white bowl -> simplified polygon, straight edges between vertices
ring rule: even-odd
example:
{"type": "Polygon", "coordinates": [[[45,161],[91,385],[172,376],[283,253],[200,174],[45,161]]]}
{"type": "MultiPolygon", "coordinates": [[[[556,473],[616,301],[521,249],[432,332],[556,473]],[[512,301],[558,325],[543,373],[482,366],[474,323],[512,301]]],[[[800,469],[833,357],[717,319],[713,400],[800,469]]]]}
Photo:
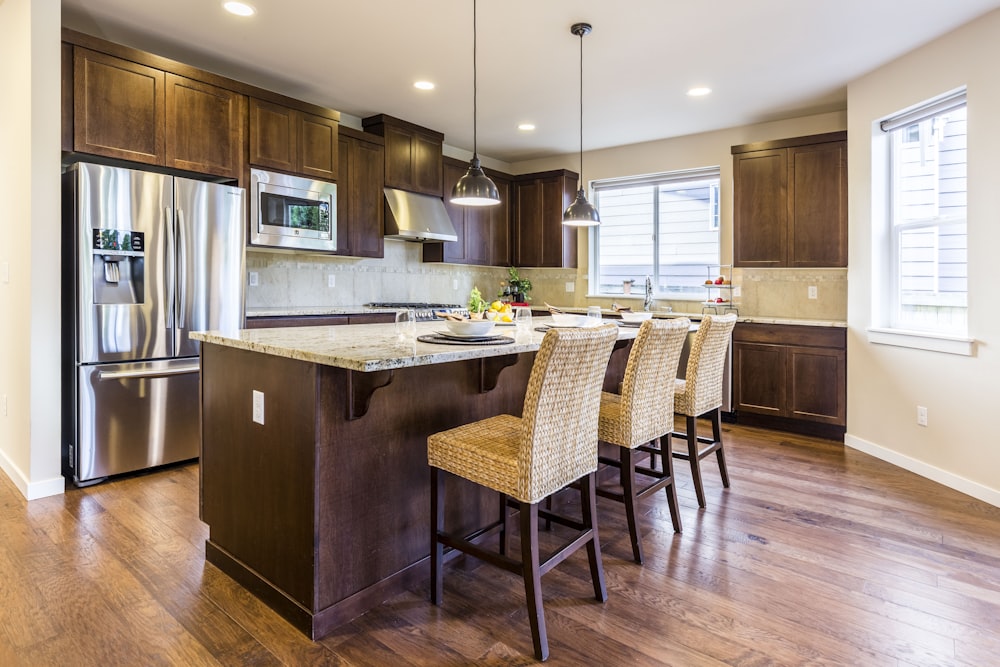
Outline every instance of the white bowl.
{"type": "Polygon", "coordinates": [[[482,336],[489,335],[494,328],[495,322],[489,319],[475,320],[467,319],[459,321],[458,320],[445,320],[445,324],[449,331],[454,334],[464,336],[482,336]]]}
{"type": "Polygon", "coordinates": [[[554,324],[557,327],[582,327],[588,324],[590,319],[585,315],[562,313],[550,313],[554,324]]]}
{"type": "Polygon", "coordinates": [[[628,323],[640,323],[653,317],[651,312],[627,312],[620,312],[619,314],[623,322],[628,323]]]}

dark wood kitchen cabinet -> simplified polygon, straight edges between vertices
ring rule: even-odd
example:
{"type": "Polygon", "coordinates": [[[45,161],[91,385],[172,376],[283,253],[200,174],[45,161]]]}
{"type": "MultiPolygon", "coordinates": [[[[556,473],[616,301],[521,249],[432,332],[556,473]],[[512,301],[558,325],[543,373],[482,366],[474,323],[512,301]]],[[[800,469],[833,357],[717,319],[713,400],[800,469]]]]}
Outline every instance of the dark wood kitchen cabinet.
{"type": "Polygon", "coordinates": [[[226,89],[77,46],[74,50],[73,113],[73,151],[239,179],[242,172],[246,102],[245,96],[226,89]]]}
{"type": "Polygon", "coordinates": [[[338,140],[339,126],[338,121],[251,97],[249,104],[249,161],[251,165],[288,172],[325,181],[334,181],[338,179],[339,144],[338,140]]]}
{"type": "Polygon", "coordinates": [[[734,264],[739,267],[847,267],[847,154],[846,131],[736,146],[731,148],[734,158],[734,264]]]}
{"type": "Polygon", "coordinates": [[[364,313],[337,315],[267,316],[257,316],[247,317],[246,324],[246,329],[254,329],[288,327],[325,326],[332,326],[356,324],[385,323],[395,322],[395,312],[380,312],[378,313],[364,313]]]}
{"type": "Polygon", "coordinates": [[[844,436],[846,423],[846,328],[738,323],[733,333],[733,380],[734,402],[739,422],[836,438],[844,436]]]}
{"type": "Polygon", "coordinates": [[[341,128],[339,139],[339,168],[337,212],[337,254],[364,257],[384,257],[384,206],[383,202],[384,164],[384,146],[380,137],[347,128],[341,128]]]}
{"type": "Polygon", "coordinates": [[[576,268],[577,264],[577,242],[578,228],[561,225],[563,212],[575,198],[579,175],[566,169],[516,176],[513,182],[514,225],[512,262],[515,266],[576,268]]]}
{"type": "Polygon", "coordinates": [[[444,199],[445,207],[456,230],[457,242],[423,243],[423,262],[444,262],[474,265],[503,266],[510,264],[510,209],[511,181],[509,176],[490,170],[484,170],[497,186],[502,203],[491,206],[460,206],[449,202],[450,189],[467,171],[469,162],[445,156],[443,160],[444,199]]]}
{"type": "Polygon", "coordinates": [[[442,157],[443,134],[384,114],[362,119],[364,130],[383,137],[385,144],[385,186],[439,197],[443,195],[442,157]]]}

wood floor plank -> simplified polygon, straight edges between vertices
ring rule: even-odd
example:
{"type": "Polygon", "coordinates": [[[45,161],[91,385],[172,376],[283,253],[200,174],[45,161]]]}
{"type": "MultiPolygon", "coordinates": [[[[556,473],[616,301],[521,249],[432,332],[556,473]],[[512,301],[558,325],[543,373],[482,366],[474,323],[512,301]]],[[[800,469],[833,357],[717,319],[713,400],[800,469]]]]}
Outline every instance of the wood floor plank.
{"type": "MultiPolygon", "coordinates": [[[[999,664],[1000,625],[1000,510],[834,442],[727,424],[723,429],[732,488],[723,489],[713,457],[702,461],[708,508],[698,509],[687,465],[678,461],[676,471],[684,533],[674,534],[664,493],[645,499],[638,510],[647,563],[634,564],[622,506],[602,499],[597,508],[609,600],[594,602],[586,558],[576,553],[542,579],[552,665],[975,665],[999,664]]],[[[422,665],[534,665],[522,580],[466,557],[447,563],[443,606],[428,602],[426,580],[318,641],[311,641],[203,558],[208,529],[198,518],[198,466],[187,463],[27,503],[7,479],[0,475],[0,666],[79,665],[422,665]]],[[[576,493],[568,493],[556,502],[570,513],[577,508],[576,493]]],[[[559,542],[559,530],[540,536],[546,548],[559,542]]]]}

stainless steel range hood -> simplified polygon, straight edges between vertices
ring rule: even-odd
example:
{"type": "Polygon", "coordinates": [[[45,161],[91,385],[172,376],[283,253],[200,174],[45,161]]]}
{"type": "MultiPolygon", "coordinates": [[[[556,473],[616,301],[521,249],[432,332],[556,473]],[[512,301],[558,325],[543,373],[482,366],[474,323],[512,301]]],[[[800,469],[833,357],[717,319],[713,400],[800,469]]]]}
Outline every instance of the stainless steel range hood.
{"type": "Polygon", "coordinates": [[[385,237],[417,242],[430,241],[457,241],[457,234],[445,208],[441,198],[409,192],[392,188],[384,188],[384,193],[389,209],[385,221],[385,237]]]}

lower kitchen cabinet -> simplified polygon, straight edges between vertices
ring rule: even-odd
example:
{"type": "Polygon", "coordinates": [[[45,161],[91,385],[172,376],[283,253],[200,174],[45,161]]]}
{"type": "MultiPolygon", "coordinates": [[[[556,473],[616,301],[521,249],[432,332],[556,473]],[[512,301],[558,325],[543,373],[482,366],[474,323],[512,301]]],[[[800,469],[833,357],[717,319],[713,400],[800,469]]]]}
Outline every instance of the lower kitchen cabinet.
{"type": "Polygon", "coordinates": [[[734,331],[733,341],[734,404],[739,422],[841,439],[846,426],[846,328],[738,323],[734,331]]]}
{"type": "Polygon", "coordinates": [[[391,312],[384,313],[365,313],[345,315],[316,315],[294,316],[271,316],[247,317],[246,328],[251,329],[312,326],[329,326],[355,324],[386,323],[395,322],[395,313],[391,312]]]}

